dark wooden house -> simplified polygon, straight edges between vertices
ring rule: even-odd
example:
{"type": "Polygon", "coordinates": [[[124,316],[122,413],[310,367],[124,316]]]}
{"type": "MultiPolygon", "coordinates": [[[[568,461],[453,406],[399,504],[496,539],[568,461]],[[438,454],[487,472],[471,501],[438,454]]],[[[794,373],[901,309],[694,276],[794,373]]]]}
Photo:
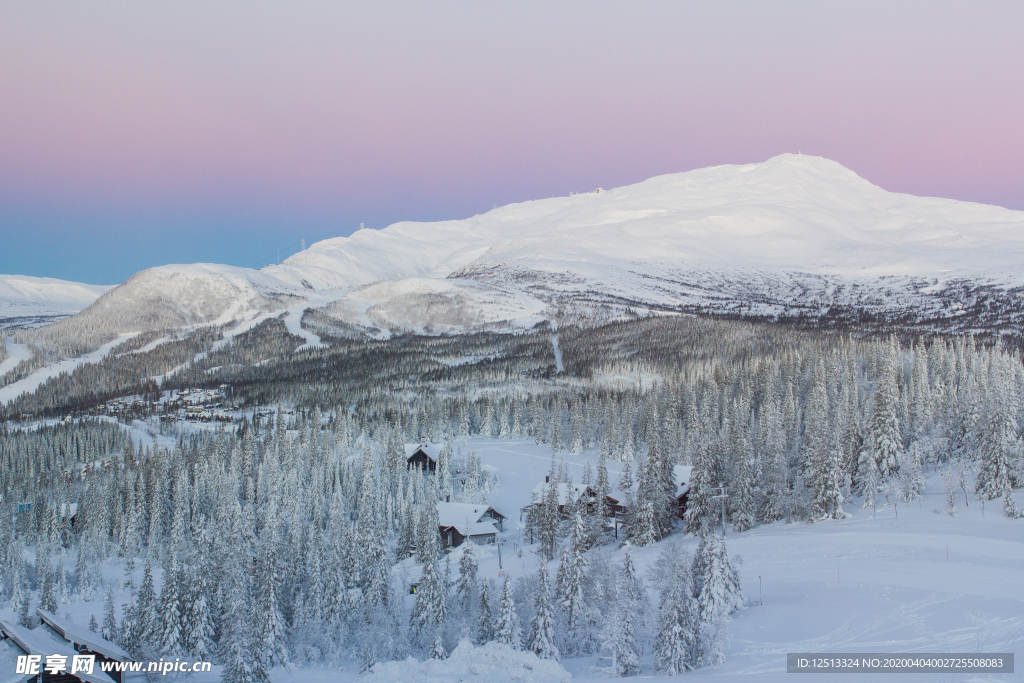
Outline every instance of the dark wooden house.
{"type": "Polygon", "coordinates": [[[497,542],[497,534],[503,527],[505,516],[492,507],[481,504],[440,502],[438,506],[438,515],[439,531],[444,549],[458,547],[468,540],[477,544],[492,544],[497,542]]]}
{"type": "Polygon", "coordinates": [[[429,443],[422,443],[420,444],[406,444],[405,448],[407,459],[407,469],[418,469],[427,472],[436,472],[437,460],[441,450],[442,446],[437,444],[429,443]]]}

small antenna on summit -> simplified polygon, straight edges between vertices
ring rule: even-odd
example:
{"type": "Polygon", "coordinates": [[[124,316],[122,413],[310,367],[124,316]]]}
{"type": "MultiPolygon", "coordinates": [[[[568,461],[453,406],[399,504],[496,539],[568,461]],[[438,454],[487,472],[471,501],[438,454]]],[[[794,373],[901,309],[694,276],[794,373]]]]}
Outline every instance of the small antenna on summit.
{"type": "Polygon", "coordinates": [[[303,238],[301,241],[301,250],[304,251],[305,249],[305,241],[303,238]]]}

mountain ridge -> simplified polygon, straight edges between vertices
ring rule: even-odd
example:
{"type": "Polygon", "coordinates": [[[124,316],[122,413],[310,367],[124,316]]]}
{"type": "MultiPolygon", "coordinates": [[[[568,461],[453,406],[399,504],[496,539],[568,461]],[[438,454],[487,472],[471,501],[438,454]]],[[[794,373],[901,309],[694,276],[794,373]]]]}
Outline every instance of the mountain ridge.
{"type": "Polygon", "coordinates": [[[318,242],[282,263],[257,270],[211,264],[166,265],[140,272],[78,314],[112,326],[112,331],[245,320],[303,305],[320,312],[320,325],[364,329],[373,334],[522,328],[557,316],[604,319],[643,310],[779,316],[796,309],[822,316],[825,311],[867,309],[883,315],[912,313],[922,320],[956,318],[977,302],[952,300],[950,292],[988,288],[986,296],[1009,297],[1001,306],[1012,310],[1024,281],[1024,212],[982,204],[886,192],[833,160],[787,153],[756,164],[718,166],[656,177],[616,189],[511,204],[465,219],[428,223],[406,222],[318,242]]]}

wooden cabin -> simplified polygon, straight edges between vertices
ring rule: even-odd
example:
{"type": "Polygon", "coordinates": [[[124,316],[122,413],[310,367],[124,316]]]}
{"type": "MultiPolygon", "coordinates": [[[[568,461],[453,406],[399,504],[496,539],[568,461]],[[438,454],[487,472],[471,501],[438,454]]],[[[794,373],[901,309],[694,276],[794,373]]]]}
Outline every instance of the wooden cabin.
{"type": "MultiPolygon", "coordinates": [[[[576,484],[571,486],[566,483],[558,483],[557,488],[557,505],[559,513],[566,514],[566,506],[582,502],[583,508],[587,514],[596,514],[598,507],[597,494],[590,485],[576,484]]],[[[546,476],[544,481],[535,486],[531,493],[531,504],[523,508],[521,512],[526,513],[533,507],[542,504],[547,493],[550,477],[546,476]]],[[[619,497],[611,495],[606,495],[604,503],[609,510],[609,515],[614,516],[624,510],[619,497]]]]}
{"type": "Polygon", "coordinates": [[[442,445],[427,442],[419,444],[406,444],[405,448],[407,459],[407,469],[418,469],[428,472],[436,472],[437,460],[441,451],[442,445]]]}
{"type": "Polygon", "coordinates": [[[497,542],[497,533],[503,529],[503,523],[506,517],[492,507],[482,504],[439,502],[438,507],[439,530],[444,548],[456,548],[467,540],[477,544],[492,544],[497,542]]]}

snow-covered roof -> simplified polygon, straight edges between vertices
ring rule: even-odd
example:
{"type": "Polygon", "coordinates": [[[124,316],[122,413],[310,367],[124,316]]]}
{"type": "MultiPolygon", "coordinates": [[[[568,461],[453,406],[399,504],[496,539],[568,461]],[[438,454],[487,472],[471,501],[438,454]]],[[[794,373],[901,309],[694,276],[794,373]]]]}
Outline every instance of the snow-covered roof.
{"type": "Polygon", "coordinates": [[[85,645],[89,651],[104,655],[109,658],[121,661],[127,661],[132,659],[131,655],[114,643],[109,641],[90,631],[85,627],[37,608],[36,612],[47,626],[52,627],[57,634],[70,642],[85,645]]]}
{"type": "Polygon", "coordinates": [[[674,468],[674,478],[677,483],[677,488],[676,495],[677,497],[689,491],[689,483],[691,481],[693,466],[677,465],[674,468]]]}
{"type": "Polygon", "coordinates": [[[467,526],[464,522],[459,524],[442,525],[442,528],[454,528],[462,535],[468,537],[473,537],[487,535],[495,535],[499,532],[494,521],[488,522],[478,522],[472,523],[467,526]]]}
{"type": "Polygon", "coordinates": [[[17,664],[17,657],[25,654],[16,644],[9,640],[2,640],[0,643],[0,683],[22,683],[28,679],[35,678],[38,674],[19,674],[15,673],[17,664]]]}
{"type": "MultiPolygon", "coordinates": [[[[557,484],[558,505],[561,506],[574,502],[586,493],[593,496],[593,490],[588,485],[578,484],[574,484],[570,491],[569,484],[564,482],[557,484]]],[[[542,502],[547,489],[549,485],[547,482],[540,482],[531,492],[533,503],[538,504],[542,502]]]]}
{"type": "MultiPolygon", "coordinates": [[[[484,504],[438,502],[438,513],[439,525],[443,527],[456,526],[461,532],[467,523],[471,524],[480,523],[487,513],[491,512],[498,517],[505,518],[502,514],[492,507],[484,504]]],[[[485,522],[492,525],[492,522],[485,522]]]]}
{"type": "MultiPolygon", "coordinates": [[[[56,635],[46,628],[28,629],[6,621],[0,621],[0,631],[9,638],[22,650],[27,654],[43,656],[44,660],[49,655],[57,654],[66,656],[68,669],[70,671],[72,659],[78,653],[73,650],[70,643],[56,635]]],[[[76,672],[75,676],[88,683],[114,683],[112,678],[101,670],[99,666],[95,666],[92,673],[76,672]]]]}
{"type": "Polygon", "coordinates": [[[443,444],[437,444],[428,442],[420,443],[405,444],[405,454],[408,459],[410,457],[420,449],[432,460],[436,462],[443,447],[443,444]]]}

